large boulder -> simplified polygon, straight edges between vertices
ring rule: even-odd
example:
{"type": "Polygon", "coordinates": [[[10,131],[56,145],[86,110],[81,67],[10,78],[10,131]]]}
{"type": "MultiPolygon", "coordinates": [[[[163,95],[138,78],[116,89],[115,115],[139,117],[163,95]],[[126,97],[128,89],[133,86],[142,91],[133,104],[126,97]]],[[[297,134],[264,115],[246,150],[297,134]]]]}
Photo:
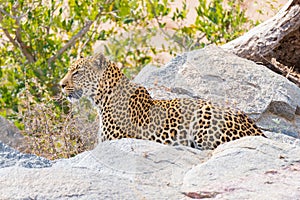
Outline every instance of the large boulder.
{"type": "Polygon", "coordinates": [[[75,157],[70,159],[58,160],[53,163],[51,167],[45,166],[45,168],[33,168],[29,169],[23,166],[11,166],[0,169],[0,199],[107,199],[164,199],[171,198],[178,199],[184,197],[180,189],[183,178],[187,172],[194,166],[205,161],[209,157],[210,151],[203,152],[186,147],[172,147],[148,141],[128,139],[121,139],[123,140],[110,141],[99,144],[94,150],[80,154],[75,157]]]}
{"type": "Polygon", "coordinates": [[[212,193],[218,194],[218,199],[300,199],[300,147],[295,145],[284,144],[260,137],[248,137],[222,145],[213,152],[213,156],[206,162],[199,164],[192,169],[185,175],[181,191],[199,193],[208,191],[212,193]]]}
{"type": "Polygon", "coordinates": [[[300,199],[300,146],[285,144],[260,137],[245,137],[245,138],[219,146],[215,151],[200,151],[186,147],[172,147],[148,141],[129,139],[124,139],[100,143],[94,150],[80,154],[73,158],[60,160],[51,163],[47,161],[32,157],[30,163],[34,160],[39,160],[39,165],[6,165],[0,169],[0,199],[137,199],[187,199],[192,194],[210,194],[219,199],[273,199],[300,199]]]}
{"type": "Polygon", "coordinates": [[[33,155],[23,154],[5,145],[0,142],[0,199],[188,199],[193,198],[238,199],[300,199],[300,152],[299,127],[299,109],[300,93],[297,87],[284,78],[259,65],[252,62],[227,53],[217,47],[211,47],[187,53],[177,57],[163,68],[147,67],[136,77],[135,81],[146,86],[155,98],[171,98],[175,97],[202,98],[224,105],[240,109],[252,116],[263,127],[274,132],[264,131],[269,138],[257,137],[247,137],[218,146],[216,150],[202,151],[183,146],[173,147],[147,141],[131,139],[124,139],[99,143],[94,150],[82,153],[70,159],[51,161],[33,155]],[[280,133],[287,133],[295,137],[288,136],[280,133]]]}

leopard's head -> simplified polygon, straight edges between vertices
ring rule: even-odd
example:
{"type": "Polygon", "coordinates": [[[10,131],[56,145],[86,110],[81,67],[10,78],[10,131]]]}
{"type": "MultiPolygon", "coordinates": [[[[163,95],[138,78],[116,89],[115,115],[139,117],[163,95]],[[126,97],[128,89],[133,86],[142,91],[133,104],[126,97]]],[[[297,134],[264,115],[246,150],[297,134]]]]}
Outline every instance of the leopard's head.
{"type": "Polygon", "coordinates": [[[91,97],[95,95],[96,90],[99,86],[100,77],[101,77],[106,66],[108,61],[106,59],[103,54],[97,54],[91,57],[81,58],[71,64],[67,73],[64,77],[59,83],[62,88],[63,93],[65,93],[70,101],[77,100],[84,96],[91,97]]]}

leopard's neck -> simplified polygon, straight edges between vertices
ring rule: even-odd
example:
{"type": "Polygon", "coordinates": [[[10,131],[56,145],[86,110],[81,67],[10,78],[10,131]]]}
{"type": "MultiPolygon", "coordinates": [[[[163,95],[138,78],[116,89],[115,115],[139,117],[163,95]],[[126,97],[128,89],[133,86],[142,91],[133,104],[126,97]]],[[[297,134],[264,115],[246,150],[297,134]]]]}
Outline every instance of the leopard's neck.
{"type": "Polygon", "coordinates": [[[143,117],[148,114],[153,101],[151,97],[146,88],[132,82],[123,74],[119,71],[114,77],[105,77],[110,79],[107,79],[102,84],[100,88],[101,90],[101,95],[99,99],[94,99],[97,108],[99,113],[99,117],[105,122],[109,122],[109,124],[103,123],[100,124],[101,128],[105,138],[111,128],[116,128],[123,131],[123,134],[127,134],[129,137],[138,138],[137,130],[139,130],[145,122],[143,117]]]}
{"type": "Polygon", "coordinates": [[[106,109],[111,109],[111,107],[119,107],[120,105],[124,105],[129,106],[130,99],[132,96],[136,96],[136,93],[140,93],[142,91],[144,97],[139,100],[142,101],[153,101],[147,90],[143,87],[130,81],[119,69],[115,64],[110,64],[105,70],[101,77],[99,77],[99,84],[94,96],[90,96],[90,98],[96,107],[103,113],[106,109]]]}

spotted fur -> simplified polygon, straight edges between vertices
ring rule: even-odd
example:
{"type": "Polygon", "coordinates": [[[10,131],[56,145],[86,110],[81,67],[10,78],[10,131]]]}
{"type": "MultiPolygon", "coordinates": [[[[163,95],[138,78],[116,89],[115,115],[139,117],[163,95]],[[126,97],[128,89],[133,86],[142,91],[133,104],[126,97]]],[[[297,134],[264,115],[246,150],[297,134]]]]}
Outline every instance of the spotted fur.
{"type": "Polygon", "coordinates": [[[78,99],[84,96],[88,97],[96,106],[102,119],[100,141],[124,138],[134,138],[154,141],[165,144],[176,145],[185,145],[200,149],[213,149],[222,143],[231,141],[246,136],[265,136],[262,132],[248,116],[241,112],[219,107],[211,103],[202,100],[188,99],[158,100],[152,99],[145,87],[136,84],[129,81],[114,63],[108,60],[101,54],[97,54],[92,57],[82,58],[73,63],[65,77],[61,80],[60,84],[69,99],[78,99]]]}

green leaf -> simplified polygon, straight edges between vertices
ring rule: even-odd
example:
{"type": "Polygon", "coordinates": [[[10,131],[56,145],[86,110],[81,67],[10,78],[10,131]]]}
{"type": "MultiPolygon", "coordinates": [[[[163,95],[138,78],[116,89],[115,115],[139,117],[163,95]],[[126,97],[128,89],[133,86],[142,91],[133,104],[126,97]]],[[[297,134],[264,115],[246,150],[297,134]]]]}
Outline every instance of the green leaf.
{"type": "Polygon", "coordinates": [[[132,18],[125,18],[123,21],[124,24],[129,24],[133,22],[135,20],[132,18]]]}

